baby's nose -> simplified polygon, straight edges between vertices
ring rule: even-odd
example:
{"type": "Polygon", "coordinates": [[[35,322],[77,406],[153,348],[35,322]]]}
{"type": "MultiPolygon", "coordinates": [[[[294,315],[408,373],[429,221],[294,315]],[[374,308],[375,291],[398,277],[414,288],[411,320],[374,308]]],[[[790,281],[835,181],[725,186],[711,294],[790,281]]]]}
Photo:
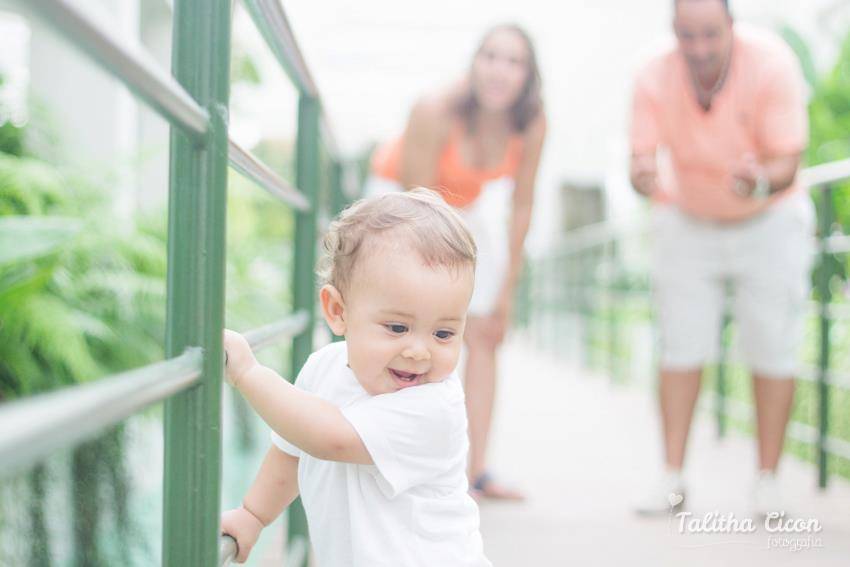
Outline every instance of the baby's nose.
{"type": "Polygon", "coordinates": [[[430,353],[427,348],[421,345],[411,345],[404,349],[401,355],[406,358],[418,361],[423,360],[430,360],[430,353]]]}

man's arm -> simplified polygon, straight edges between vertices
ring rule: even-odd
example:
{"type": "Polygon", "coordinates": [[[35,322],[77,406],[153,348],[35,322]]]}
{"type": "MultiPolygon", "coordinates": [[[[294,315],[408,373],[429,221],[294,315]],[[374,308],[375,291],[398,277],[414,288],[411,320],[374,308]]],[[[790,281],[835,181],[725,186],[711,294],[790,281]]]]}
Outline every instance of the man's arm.
{"type": "Polygon", "coordinates": [[[797,175],[801,157],[799,153],[794,153],[765,159],[762,163],[758,163],[753,156],[745,156],[735,168],[733,172],[734,183],[733,188],[739,195],[746,197],[753,196],[757,191],[761,183],[766,183],[765,194],[759,196],[764,197],[783,191],[792,185],[797,175]]]}
{"type": "Polygon", "coordinates": [[[638,193],[648,197],[658,190],[656,157],[654,153],[650,154],[638,155],[632,155],[630,162],[630,180],[633,187],[638,193]]]}
{"type": "Polygon", "coordinates": [[[646,69],[639,73],[635,81],[631,110],[630,139],[631,154],[630,165],[630,180],[634,190],[647,197],[658,191],[656,152],[660,143],[659,109],[650,91],[651,77],[646,69]]]}

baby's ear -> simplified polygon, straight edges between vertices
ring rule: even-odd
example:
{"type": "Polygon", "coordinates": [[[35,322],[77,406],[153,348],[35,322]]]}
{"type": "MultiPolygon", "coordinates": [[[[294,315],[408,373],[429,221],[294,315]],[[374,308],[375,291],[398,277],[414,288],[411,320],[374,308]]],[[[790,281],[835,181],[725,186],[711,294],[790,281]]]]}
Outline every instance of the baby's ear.
{"type": "Polygon", "coordinates": [[[320,299],[323,315],[328,325],[333,333],[338,336],[343,336],[346,330],[346,326],[344,318],[345,306],[341,294],[337,288],[329,284],[325,284],[320,291],[320,299]]]}

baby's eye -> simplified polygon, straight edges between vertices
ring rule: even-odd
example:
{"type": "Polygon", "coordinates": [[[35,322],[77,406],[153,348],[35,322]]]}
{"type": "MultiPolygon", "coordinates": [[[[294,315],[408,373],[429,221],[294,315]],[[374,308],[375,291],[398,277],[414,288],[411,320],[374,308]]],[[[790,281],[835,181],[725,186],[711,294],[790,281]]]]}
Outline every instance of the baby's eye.
{"type": "Polygon", "coordinates": [[[386,329],[395,334],[403,334],[407,332],[408,328],[406,325],[398,324],[386,324],[385,327],[386,329]]]}
{"type": "Polygon", "coordinates": [[[435,335],[438,339],[443,340],[447,340],[453,337],[456,334],[452,331],[448,330],[439,330],[435,332],[435,335]]]}

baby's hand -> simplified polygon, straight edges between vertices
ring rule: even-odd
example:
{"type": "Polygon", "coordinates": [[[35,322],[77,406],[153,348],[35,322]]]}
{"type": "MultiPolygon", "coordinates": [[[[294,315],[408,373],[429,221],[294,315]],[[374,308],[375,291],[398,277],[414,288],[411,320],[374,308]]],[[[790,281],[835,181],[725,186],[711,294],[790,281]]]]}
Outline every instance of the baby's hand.
{"type": "Polygon", "coordinates": [[[237,555],[235,559],[235,563],[244,563],[247,559],[261,532],[264,527],[260,520],[243,507],[241,507],[224,512],[221,519],[221,533],[232,536],[237,541],[237,555]]]}
{"type": "Polygon", "coordinates": [[[246,339],[240,334],[234,331],[225,329],[224,334],[224,347],[226,355],[225,375],[227,380],[233,387],[238,388],[239,382],[258,362],[253,353],[246,339]]]}

